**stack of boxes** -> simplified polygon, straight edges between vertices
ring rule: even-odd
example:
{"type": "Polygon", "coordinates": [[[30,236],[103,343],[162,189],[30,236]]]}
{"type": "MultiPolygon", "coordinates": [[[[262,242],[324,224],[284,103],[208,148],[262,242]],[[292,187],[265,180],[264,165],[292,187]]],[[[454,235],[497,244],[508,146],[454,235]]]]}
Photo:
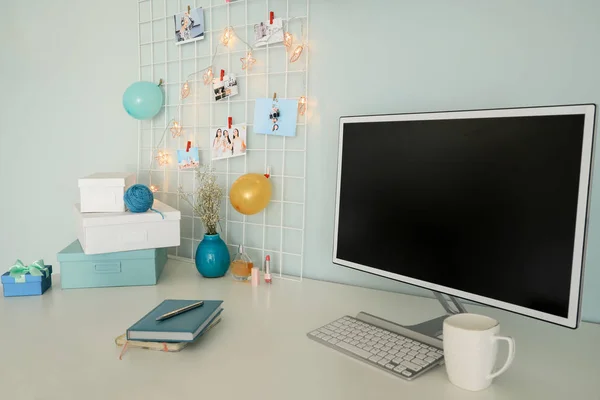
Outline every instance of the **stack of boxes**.
{"type": "Polygon", "coordinates": [[[135,183],[135,175],[126,173],[97,173],[79,180],[80,196],[80,203],[75,205],[75,213],[78,239],[57,254],[57,258],[60,263],[60,273],[62,289],[98,287],[150,285],[156,284],[167,261],[167,248],[180,245],[180,223],[181,215],[179,211],[155,199],[152,209],[144,213],[134,213],[127,211],[123,199],[125,191],[135,183]]]}

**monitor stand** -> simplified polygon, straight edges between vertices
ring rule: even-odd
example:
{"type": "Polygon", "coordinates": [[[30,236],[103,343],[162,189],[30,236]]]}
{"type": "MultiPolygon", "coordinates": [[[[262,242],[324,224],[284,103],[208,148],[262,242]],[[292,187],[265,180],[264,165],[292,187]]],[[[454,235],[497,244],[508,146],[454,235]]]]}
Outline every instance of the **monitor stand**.
{"type": "Polygon", "coordinates": [[[359,313],[356,318],[364,322],[378,326],[384,329],[398,333],[408,337],[413,338],[432,345],[442,346],[442,341],[440,337],[443,331],[443,321],[450,315],[468,312],[456,297],[450,296],[445,297],[443,294],[433,291],[436,298],[441,303],[447,314],[442,316],[413,325],[405,326],[380,318],[364,312],[359,313]]]}

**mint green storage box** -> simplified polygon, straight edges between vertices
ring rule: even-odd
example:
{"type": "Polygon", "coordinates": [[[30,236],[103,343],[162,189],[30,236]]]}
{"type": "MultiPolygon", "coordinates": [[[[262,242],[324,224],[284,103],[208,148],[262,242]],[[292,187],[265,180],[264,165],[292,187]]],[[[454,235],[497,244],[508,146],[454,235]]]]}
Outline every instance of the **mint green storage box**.
{"type": "Polygon", "coordinates": [[[151,249],[89,255],[85,255],[79,241],[77,240],[57,254],[57,258],[60,263],[60,277],[62,289],[123,286],[132,286],[155,285],[158,280],[167,260],[167,248],[151,249]]]}

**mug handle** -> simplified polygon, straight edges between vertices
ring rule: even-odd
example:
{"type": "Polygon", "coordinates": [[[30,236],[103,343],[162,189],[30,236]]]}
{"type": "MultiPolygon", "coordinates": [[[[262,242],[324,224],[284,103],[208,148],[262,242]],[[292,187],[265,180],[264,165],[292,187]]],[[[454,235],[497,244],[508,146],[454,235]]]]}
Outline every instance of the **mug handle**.
{"type": "Polygon", "coordinates": [[[505,372],[513,362],[515,355],[515,341],[512,337],[504,336],[493,336],[491,339],[494,341],[503,340],[507,342],[508,346],[508,357],[504,365],[497,371],[488,375],[488,379],[493,379],[505,372]]]}

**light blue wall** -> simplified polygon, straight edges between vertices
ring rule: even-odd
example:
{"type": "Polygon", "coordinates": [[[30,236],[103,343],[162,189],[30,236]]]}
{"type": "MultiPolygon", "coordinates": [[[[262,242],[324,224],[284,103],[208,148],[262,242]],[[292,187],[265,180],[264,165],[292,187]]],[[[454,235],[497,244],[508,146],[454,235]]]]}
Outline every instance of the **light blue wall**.
{"type": "MultiPolygon", "coordinates": [[[[335,174],[338,138],[338,118],[343,115],[389,113],[593,102],[600,103],[600,22],[600,1],[523,0],[483,1],[412,0],[398,1],[373,0],[368,2],[348,0],[323,1],[316,0],[311,3],[311,77],[309,92],[314,112],[309,140],[306,272],[309,277],[400,291],[418,291],[407,286],[334,265],[330,262],[332,250],[335,174]]],[[[584,297],[584,318],[600,322],[600,214],[592,213],[584,297]]],[[[600,209],[600,192],[597,188],[591,208],[600,209]]],[[[597,162],[595,185],[600,189],[600,170],[597,162]]]]}
{"type": "MultiPolygon", "coordinates": [[[[592,0],[505,0],[496,2],[476,0],[370,0],[312,0],[310,39],[311,72],[309,86],[311,124],[309,141],[305,276],[396,291],[417,291],[409,287],[331,264],[338,117],[345,115],[592,102],[600,103],[600,22],[600,2],[592,0]]],[[[0,94],[0,182],[4,190],[0,197],[3,218],[0,227],[0,270],[18,257],[29,260],[43,256],[55,264],[54,254],[74,238],[71,204],[77,197],[76,179],[91,172],[130,170],[137,164],[137,124],[121,110],[120,99],[124,88],[138,77],[136,1],[109,0],[90,2],[33,0],[0,3],[0,72],[3,79],[0,94]],[[33,156],[26,160],[17,159],[18,152],[26,149],[33,156]]],[[[592,214],[585,287],[584,318],[600,321],[600,216],[592,214]]],[[[599,194],[593,198],[593,206],[599,207],[599,194]]],[[[600,173],[596,173],[595,185],[600,188],[600,173]]]]}

